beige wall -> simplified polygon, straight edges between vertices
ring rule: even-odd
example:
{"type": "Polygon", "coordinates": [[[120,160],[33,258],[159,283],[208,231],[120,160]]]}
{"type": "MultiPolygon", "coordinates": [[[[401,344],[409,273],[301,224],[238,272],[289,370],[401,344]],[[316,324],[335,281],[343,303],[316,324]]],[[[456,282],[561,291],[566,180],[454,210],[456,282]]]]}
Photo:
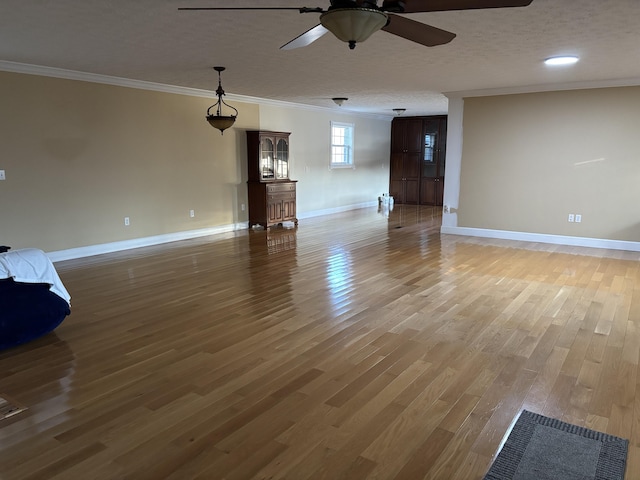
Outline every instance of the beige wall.
{"type": "Polygon", "coordinates": [[[640,121],[640,87],[611,88],[472,98],[464,99],[463,138],[458,216],[458,226],[478,228],[640,242],[640,136],[637,132],[640,121]],[[568,223],[568,213],[582,214],[582,223],[568,223]]]}
{"type": "Polygon", "coordinates": [[[338,208],[345,205],[355,205],[368,202],[375,202],[382,193],[388,192],[389,178],[390,135],[391,121],[341,113],[337,107],[334,111],[317,111],[311,112],[298,109],[276,106],[262,106],[260,110],[260,121],[262,128],[269,130],[280,130],[292,132],[290,139],[291,157],[291,178],[298,180],[298,210],[302,213],[312,211],[338,208]],[[329,169],[330,157],[330,121],[346,122],[354,124],[354,157],[355,169],[329,169]]]}
{"type": "Polygon", "coordinates": [[[354,119],[358,141],[356,161],[361,168],[337,176],[325,170],[324,176],[313,175],[329,162],[319,151],[327,148],[328,136],[314,129],[328,121],[327,114],[246,103],[233,102],[240,112],[236,125],[222,136],[204,121],[205,111],[214,100],[205,98],[33,75],[0,72],[0,129],[2,133],[0,168],[6,171],[6,181],[0,181],[0,243],[17,248],[35,247],[48,251],[55,251],[245,223],[248,217],[240,207],[246,200],[246,159],[245,130],[261,128],[292,132],[293,175],[300,181],[299,212],[339,207],[376,199],[388,181],[388,170],[379,165],[389,157],[389,120],[354,119]],[[340,179],[334,183],[327,181],[327,174],[340,179]],[[131,225],[124,227],[124,216],[130,217],[131,225]],[[189,218],[189,209],[195,210],[195,218],[189,218]]]}

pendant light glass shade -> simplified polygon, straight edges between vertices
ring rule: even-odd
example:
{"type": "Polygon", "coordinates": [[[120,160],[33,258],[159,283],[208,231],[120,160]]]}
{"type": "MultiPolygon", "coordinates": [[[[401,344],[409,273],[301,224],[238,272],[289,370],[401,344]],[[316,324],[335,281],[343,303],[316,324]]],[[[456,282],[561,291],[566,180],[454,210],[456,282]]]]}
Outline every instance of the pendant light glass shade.
{"type": "Polygon", "coordinates": [[[207,120],[211,126],[219,130],[223,133],[226,129],[232,126],[235,122],[236,116],[207,115],[207,120]]]}

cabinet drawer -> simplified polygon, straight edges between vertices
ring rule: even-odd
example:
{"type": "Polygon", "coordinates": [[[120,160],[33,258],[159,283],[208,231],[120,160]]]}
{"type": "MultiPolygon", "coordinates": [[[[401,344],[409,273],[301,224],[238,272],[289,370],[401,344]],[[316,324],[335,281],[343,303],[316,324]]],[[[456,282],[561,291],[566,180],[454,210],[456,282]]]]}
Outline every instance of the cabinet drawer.
{"type": "Polygon", "coordinates": [[[287,193],[283,193],[278,193],[267,195],[268,201],[270,202],[287,200],[291,200],[296,198],[296,196],[295,192],[291,192],[287,193]]]}
{"type": "Polygon", "coordinates": [[[295,183],[284,183],[280,184],[268,184],[267,187],[267,193],[290,192],[294,192],[295,190],[295,183]]]}

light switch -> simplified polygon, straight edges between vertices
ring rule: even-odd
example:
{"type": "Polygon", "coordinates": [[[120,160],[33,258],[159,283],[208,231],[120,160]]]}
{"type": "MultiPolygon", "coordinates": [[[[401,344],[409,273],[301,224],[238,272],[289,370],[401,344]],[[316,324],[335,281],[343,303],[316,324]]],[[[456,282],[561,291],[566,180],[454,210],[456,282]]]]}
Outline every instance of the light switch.
{"type": "Polygon", "coordinates": [[[5,174],[5,170],[0,170],[0,180],[5,180],[6,178],[5,174]]]}

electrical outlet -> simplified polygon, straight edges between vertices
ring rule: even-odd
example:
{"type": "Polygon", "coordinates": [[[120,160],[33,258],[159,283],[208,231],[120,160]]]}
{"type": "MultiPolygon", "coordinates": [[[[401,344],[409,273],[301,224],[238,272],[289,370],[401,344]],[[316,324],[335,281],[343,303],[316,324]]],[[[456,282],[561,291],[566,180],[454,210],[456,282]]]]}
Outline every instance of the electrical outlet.
{"type": "Polygon", "coordinates": [[[195,212],[192,208],[189,212],[190,217],[193,218],[195,217],[195,212]]]}
{"type": "Polygon", "coordinates": [[[574,214],[569,214],[568,217],[568,222],[574,222],[574,214]]]}
{"type": "Polygon", "coordinates": [[[581,223],[581,214],[576,214],[575,217],[575,222],[577,223],[581,223]]]}
{"type": "Polygon", "coordinates": [[[130,218],[128,217],[124,217],[124,224],[125,226],[129,226],[130,224],[130,218]]]}
{"type": "Polygon", "coordinates": [[[5,174],[5,170],[0,170],[0,180],[5,180],[6,178],[5,174]]]}

